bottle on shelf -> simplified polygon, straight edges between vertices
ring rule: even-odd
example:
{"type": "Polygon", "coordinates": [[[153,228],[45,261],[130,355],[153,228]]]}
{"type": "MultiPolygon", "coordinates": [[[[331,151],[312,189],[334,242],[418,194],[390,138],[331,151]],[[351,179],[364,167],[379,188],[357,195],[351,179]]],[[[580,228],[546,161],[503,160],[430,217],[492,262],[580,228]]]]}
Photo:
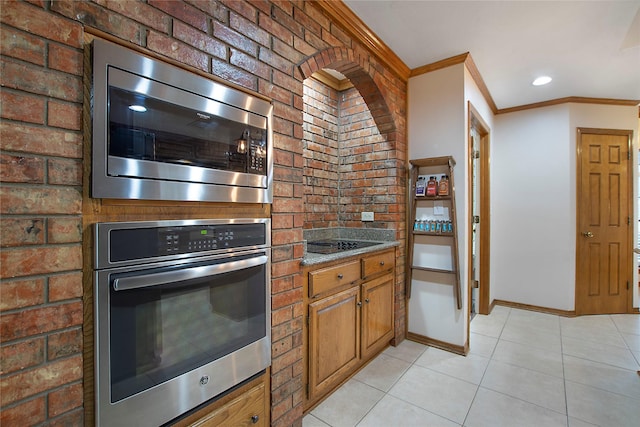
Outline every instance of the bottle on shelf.
{"type": "Polygon", "coordinates": [[[439,234],[446,233],[453,233],[453,225],[451,220],[447,219],[443,220],[427,219],[416,219],[413,226],[413,231],[421,231],[431,233],[435,233],[439,234]]]}
{"type": "Polygon", "coordinates": [[[447,175],[443,175],[438,185],[438,195],[445,196],[449,195],[449,180],[447,175]]]}
{"type": "Polygon", "coordinates": [[[425,196],[425,192],[427,184],[424,176],[419,176],[417,181],[416,184],[416,196],[425,196]]]}
{"type": "Polygon", "coordinates": [[[437,194],[438,183],[434,176],[431,176],[426,186],[426,195],[429,196],[436,196],[437,194]]]}

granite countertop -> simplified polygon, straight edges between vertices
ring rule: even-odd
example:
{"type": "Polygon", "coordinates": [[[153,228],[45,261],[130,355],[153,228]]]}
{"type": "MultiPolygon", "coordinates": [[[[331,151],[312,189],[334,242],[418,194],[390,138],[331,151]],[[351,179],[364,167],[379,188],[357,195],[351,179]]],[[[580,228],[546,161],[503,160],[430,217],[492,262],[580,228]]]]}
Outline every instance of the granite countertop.
{"type": "Polygon", "coordinates": [[[323,229],[312,229],[303,231],[303,236],[305,241],[315,241],[331,239],[343,240],[347,241],[352,240],[371,242],[375,242],[377,244],[361,248],[341,251],[336,253],[328,254],[308,253],[305,246],[305,253],[300,265],[315,265],[372,252],[395,247],[400,245],[399,241],[394,240],[395,230],[377,229],[343,228],[325,228],[323,229]]]}

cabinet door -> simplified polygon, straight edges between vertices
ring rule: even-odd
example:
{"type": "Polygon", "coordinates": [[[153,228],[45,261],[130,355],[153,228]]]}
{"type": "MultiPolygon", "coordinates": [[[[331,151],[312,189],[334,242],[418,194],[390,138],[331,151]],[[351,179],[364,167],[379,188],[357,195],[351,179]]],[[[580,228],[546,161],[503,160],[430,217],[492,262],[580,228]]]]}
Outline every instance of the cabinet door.
{"type": "Polygon", "coordinates": [[[365,360],[371,355],[384,347],[394,335],[394,274],[388,274],[381,277],[362,284],[362,356],[365,360]]]}
{"type": "Polygon", "coordinates": [[[266,427],[268,424],[268,418],[265,412],[265,385],[262,383],[230,402],[190,425],[190,427],[210,427],[227,426],[231,427],[250,426],[266,427]]]}
{"type": "Polygon", "coordinates": [[[358,364],[360,356],[360,325],[360,318],[359,287],[354,287],[309,304],[309,400],[322,394],[335,385],[358,364]]]}

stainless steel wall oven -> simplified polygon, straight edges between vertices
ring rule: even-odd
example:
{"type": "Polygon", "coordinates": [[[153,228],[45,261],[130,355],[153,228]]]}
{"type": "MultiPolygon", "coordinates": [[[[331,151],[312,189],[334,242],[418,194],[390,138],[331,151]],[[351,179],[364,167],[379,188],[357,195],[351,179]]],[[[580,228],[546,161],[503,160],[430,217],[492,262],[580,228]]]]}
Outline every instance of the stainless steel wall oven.
{"type": "Polygon", "coordinates": [[[93,97],[92,198],[103,198],[270,203],[272,199],[272,105],[267,101],[161,61],[96,38],[93,43],[93,97]]]}
{"type": "Polygon", "coordinates": [[[270,219],[244,220],[193,220],[145,222],[99,223],[95,225],[95,260],[94,283],[95,325],[96,426],[160,426],[262,371],[270,365],[270,219]]]}

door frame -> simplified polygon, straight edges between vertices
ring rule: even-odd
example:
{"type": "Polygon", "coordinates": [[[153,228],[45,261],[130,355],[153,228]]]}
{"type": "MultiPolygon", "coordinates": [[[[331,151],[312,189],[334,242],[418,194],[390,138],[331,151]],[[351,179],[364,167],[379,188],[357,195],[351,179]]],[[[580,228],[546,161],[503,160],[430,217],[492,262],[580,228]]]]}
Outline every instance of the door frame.
{"type": "MultiPolygon", "coordinates": [[[[473,143],[470,133],[471,129],[475,128],[480,136],[480,170],[479,185],[480,221],[479,226],[481,239],[479,260],[480,270],[479,280],[480,284],[479,298],[476,313],[488,315],[490,311],[490,226],[491,222],[490,213],[490,128],[472,103],[468,101],[467,139],[468,143],[468,202],[470,210],[473,202],[472,185],[473,176],[472,169],[473,143]]],[[[467,279],[468,289],[467,289],[469,301],[471,301],[472,289],[471,290],[472,272],[471,264],[473,239],[469,237],[468,254],[469,265],[467,279]]],[[[471,236],[471,228],[473,219],[471,214],[471,220],[467,224],[469,236],[471,236]]],[[[469,319],[470,317],[471,306],[469,302],[469,319]]]]}
{"type": "Polygon", "coordinates": [[[579,250],[579,241],[581,237],[579,228],[580,220],[580,198],[582,163],[582,135],[587,134],[627,136],[628,161],[627,165],[628,195],[629,205],[627,210],[630,221],[627,233],[628,243],[625,249],[627,252],[627,277],[629,285],[627,289],[627,313],[633,313],[633,297],[634,293],[633,272],[633,250],[634,242],[633,233],[634,229],[633,225],[634,213],[633,180],[634,182],[633,167],[633,153],[632,149],[633,131],[629,130],[594,128],[577,127],[576,136],[576,151],[577,155],[576,174],[576,216],[575,249],[576,257],[575,262],[574,291],[574,297],[575,315],[583,315],[583,307],[579,307],[578,288],[579,250]]]}

